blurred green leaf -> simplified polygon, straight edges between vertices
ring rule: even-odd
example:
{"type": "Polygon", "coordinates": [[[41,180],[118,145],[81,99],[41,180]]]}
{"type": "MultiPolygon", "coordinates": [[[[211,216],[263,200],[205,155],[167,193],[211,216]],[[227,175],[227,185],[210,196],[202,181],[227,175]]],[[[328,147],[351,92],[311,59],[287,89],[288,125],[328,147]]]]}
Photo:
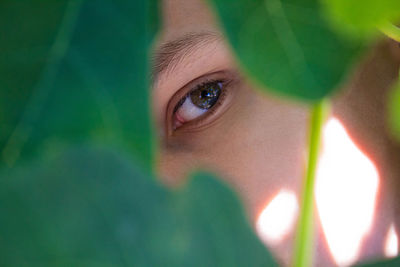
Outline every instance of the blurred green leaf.
{"type": "Polygon", "coordinates": [[[148,21],[150,13],[156,13],[154,1],[118,1],[102,0],[96,1],[64,0],[56,1],[46,0],[38,2],[28,0],[16,1],[0,1],[0,114],[0,157],[2,162],[12,166],[16,161],[32,157],[40,153],[54,153],[71,144],[79,142],[108,143],[132,152],[149,167],[151,156],[151,135],[149,119],[147,65],[148,59],[147,50],[156,29],[155,24],[148,21]]]}
{"type": "Polygon", "coordinates": [[[393,135],[400,141],[400,80],[399,80],[392,89],[389,93],[388,98],[388,116],[389,126],[393,135]]]}
{"type": "Polygon", "coordinates": [[[244,217],[239,202],[232,191],[209,175],[199,173],[186,187],[174,192],[170,192],[145,175],[122,154],[102,149],[94,149],[86,147],[74,149],[53,160],[38,159],[33,163],[22,168],[4,170],[0,175],[0,266],[276,266],[271,257],[252,231],[244,217]]]}
{"type": "Polygon", "coordinates": [[[397,258],[386,260],[381,261],[377,262],[369,263],[358,265],[356,266],[359,267],[396,267],[400,266],[400,257],[397,257],[397,258]]]}
{"type": "Polygon", "coordinates": [[[244,68],[255,81],[276,92],[295,97],[310,100],[320,99],[329,94],[338,86],[348,72],[361,47],[359,43],[355,43],[336,34],[330,27],[322,15],[321,8],[317,0],[264,0],[246,1],[214,0],[223,25],[231,44],[244,68]]]}
{"type": "Polygon", "coordinates": [[[324,5],[327,16],[338,30],[351,36],[357,38],[368,38],[377,34],[379,28],[390,22],[395,23],[400,21],[400,1],[396,0],[348,0],[321,0],[322,4],[324,5]]]}
{"type": "Polygon", "coordinates": [[[398,42],[400,42],[400,28],[395,25],[391,23],[388,22],[384,24],[380,27],[380,29],[382,32],[384,34],[388,37],[398,42]]]}

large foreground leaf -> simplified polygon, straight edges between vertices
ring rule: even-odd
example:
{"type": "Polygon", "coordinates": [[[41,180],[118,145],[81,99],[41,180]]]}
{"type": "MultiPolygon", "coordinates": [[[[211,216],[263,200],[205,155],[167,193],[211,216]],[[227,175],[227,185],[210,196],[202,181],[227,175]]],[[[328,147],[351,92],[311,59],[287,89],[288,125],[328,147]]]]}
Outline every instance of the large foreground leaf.
{"type": "Polygon", "coordinates": [[[400,16],[400,1],[396,0],[348,0],[321,0],[321,3],[324,5],[327,16],[332,22],[336,29],[342,32],[357,38],[361,37],[364,38],[376,35],[380,27],[384,27],[386,23],[394,23],[399,22],[400,16]]]}
{"type": "MultiPolygon", "coordinates": [[[[147,50],[155,28],[148,25],[149,13],[149,1],[144,0],[130,1],[117,1],[101,0],[97,1],[67,0],[54,1],[50,0],[39,1],[23,0],[19,1],[7,0],[0,3],[0,161],[11,166],[18,161],[45,152],[51,153],[72,143],[80,142],[111,143],[132,152],[149,165],[151,136],[149,120],[147,88],[147,50]]],[[[151,10],[152,15],[156,14],[156,10],[151,10]]]]}
{"type": "Polygon", "coordinates": [[[252,232],[233,193],[219,182],[208,175],[199,175],[192,180],[189,185],[175,192],[170,192],[147,177],[129,160],[118,153],[96,149],[78,148],[52,160],[39,160],[22,168],[4,171],[0,175],[0,266],[180,266],[276,266],[267,251],[252,232]]]}
{"type": "Polygon", "coordinates": [[[349,70],[361,46],[337,35],[330,27],[324,18],[318,0],[264,0],[246,1],[214,0],[223,25],[231,44],[244,68],[256,82],[262,84],[264,88],[270,89],[276,92],[298,98],[313,100],[322,98],[337,88],[349,70]]]}

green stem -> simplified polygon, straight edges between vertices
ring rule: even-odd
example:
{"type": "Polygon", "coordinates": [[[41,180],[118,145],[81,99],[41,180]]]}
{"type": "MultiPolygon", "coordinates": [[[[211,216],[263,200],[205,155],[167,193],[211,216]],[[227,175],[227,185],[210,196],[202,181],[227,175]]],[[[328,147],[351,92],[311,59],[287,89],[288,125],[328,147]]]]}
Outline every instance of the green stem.
{"type": "Polygon", "coordinates": [[[398,42],[400,42],[400,28],[388,22],[386,23],[380,27],[380,31],[390,38],[398,42]]]}
{"type": "Polygon", "coordinates": [[[309,150],[307,171],[303,181],[303,186],[301,200],[300,214],[297,229],[295,243],[293,262],[293,267],[308,267],[312,266],[313,250],[313,220],[314,198],[314,190],[316,167],[317,167],[319,151],[321,140],[321,135],[323,123],[328,112],[328,107],[329,105],[327,100],[323,100],[313,105],[311,112],[311,119],[309,127],[309,150]]]}

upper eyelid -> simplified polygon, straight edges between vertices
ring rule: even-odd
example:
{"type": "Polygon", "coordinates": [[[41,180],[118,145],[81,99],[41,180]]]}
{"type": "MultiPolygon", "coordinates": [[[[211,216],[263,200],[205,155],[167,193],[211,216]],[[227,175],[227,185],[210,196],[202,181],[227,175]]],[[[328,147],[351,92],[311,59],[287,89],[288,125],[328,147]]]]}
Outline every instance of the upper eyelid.
{"type": "Polygon", "coordinates": [[[221,82],[221,83],[225,84],[225,80],[223,79],[208,79],[196,85],[190,89],[189,90],[188,94],[189,94],[194,91],[206,85],[213,83],[221,82]]]}
{"type": "Polygon", "coordinates": [[[237,79],[238,75],[237,71],[235,70],[218,70],[220,71],[216,71],[208,72],[204,74],[193,79],[184,85],[179,89],[176,92],[183,90],[183,89],[188,87],[192,89],[195,89],[195,87],[201,85],[201,84],[205,84],[210,81],[219,81],[217,80],[225,81],[237,79]],[[215,77],[217,78],[212,78],[215,77]]]}

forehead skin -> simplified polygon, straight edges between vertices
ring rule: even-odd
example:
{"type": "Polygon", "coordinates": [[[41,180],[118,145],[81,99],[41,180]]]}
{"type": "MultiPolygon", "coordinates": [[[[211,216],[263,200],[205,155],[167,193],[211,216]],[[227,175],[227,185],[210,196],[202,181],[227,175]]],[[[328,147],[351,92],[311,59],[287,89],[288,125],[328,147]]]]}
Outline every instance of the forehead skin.
{"type": "Polygon", "coordinates": [[[219,31],[216,26],[216,21],[213,13],[210,11],[206,1],[200,0],[164,0],[162,3],[163,25],[163,31],[161,41],[162,42],[174,39],[191,32],[202,31],[219,31]]]}

